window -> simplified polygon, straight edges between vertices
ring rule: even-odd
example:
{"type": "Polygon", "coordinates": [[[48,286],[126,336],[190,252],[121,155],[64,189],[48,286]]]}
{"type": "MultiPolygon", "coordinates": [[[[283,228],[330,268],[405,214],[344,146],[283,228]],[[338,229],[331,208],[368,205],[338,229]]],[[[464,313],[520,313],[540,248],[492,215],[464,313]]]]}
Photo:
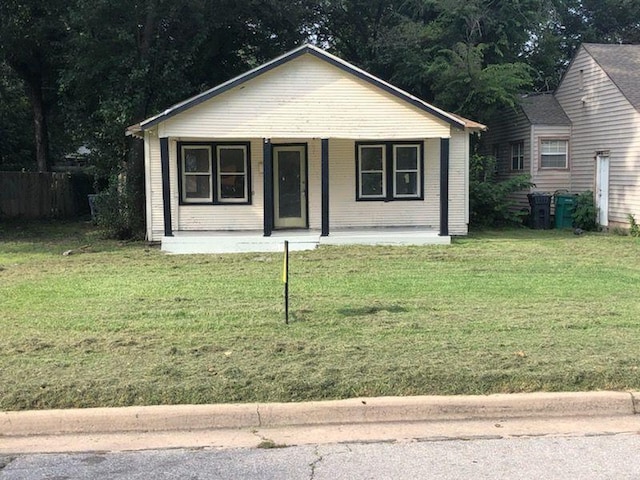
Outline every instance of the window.
{"type": "Polygon", "coordinates": [[[511,144],[511,170],[515,171],[524,170],[524,142],[521,141],[516,143],[511,144]]]}
{"type": "Polygon", "coordinates": [[[226,202],[233,203],[245,203],[248,201],[247,178],[247,146],[217,146],[217,193],[216,198],[218,202],[222,203],[226,202]]]}
{"type": "Polygon", "coordinates": [[[551,140],[547,139],[548,140],[541,140],[540,147],[540,168],[568,169],[568,141],[564,139],[555,139],[551,140]]]}
{"type": "Polygon", "coordinates": [[[198,143],[194,144],[179,143],[179,162],[181,175],[180,190],[181,203],[205,204],[250,203],[250,181],[249,144],[198,143]]]}
{"type": "Polygon", "coordinates": [[[393,158],[394,164],[394,196],[397,198],[415,198],[419,196],[419,145],[394,145],[393,150],[394,154],[393,158]]]}
{"type": "Polygon", "coordinates": [[[386,164],[385,153],[386,149],[384,145],[360,145],[359,150],[360,186],[359,197],[366,198],[386,198],[386,164]]]}
{"type": "Polygon", "coordinates": [[[183,161],[182,178],[183,191],[182,198],[184,202],[200,202],[212,200],[211,175],[211,148],[208,146],[184,146],[181,148],[183,161]]]}
{"type": "Polygon", "coordinates": [[[422,199],[422,144],[384,142],[377,144],[357,144],[357,200],[377,200],[410,199],[422,199]]]}

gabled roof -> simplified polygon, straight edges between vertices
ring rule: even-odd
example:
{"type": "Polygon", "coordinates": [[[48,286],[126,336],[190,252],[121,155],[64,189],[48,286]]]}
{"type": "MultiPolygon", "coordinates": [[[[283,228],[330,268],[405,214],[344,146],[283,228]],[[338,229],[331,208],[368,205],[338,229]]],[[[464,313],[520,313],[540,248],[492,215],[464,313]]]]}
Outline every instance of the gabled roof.
{"type": "Polygon", "coordinates": [[[200,94],[170,107],[161,113],[128,128],[126,133],[135,135],[140,132],[148,129],[174,116],[240,85],[302,55],[309,54],[339,68],[344,71],[355,76],[436,117],[457,128],[468,128],[476,130],[482,130],[487,129],[484,125],[444,111],[376,77],[361,69],[313,45],[305,44],[273,60],[215,87],[200,94]]]}
{"type": "Polygon", "coordinates": [[[522,97],[520,103],[523,112],[531,124],[544,125],[571,125],[570,120],[551,91],[545,93],[529,94],[522,97]]]}
{"type": "Polygon", "coordinates": [[[609,77],[621,92],[636,109],[640,111],[640,45],[621,44],[595,44],[585,43],[582,46],[592,57],[609,77]]]}

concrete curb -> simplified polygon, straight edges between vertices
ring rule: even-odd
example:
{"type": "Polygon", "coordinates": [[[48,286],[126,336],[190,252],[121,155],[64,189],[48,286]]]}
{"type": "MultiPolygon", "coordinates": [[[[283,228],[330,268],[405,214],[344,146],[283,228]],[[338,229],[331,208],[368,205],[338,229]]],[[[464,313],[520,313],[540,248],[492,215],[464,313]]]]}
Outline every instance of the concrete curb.
{"type": "Polygon", "coordinates": [[[640,412],[640,394],[632,392],[588,392],[584,393],[556,393],[500,394],[484,396],[446,396],[383,397],[297,403],[239,404],[157,406],[9,412],[0,412],[0,437],[78,434],[107,434],[129,432],[155,432],[230,429],[249,429],[300,426],[339,425],[397,422],[459,421],[464,420],[569,417],[633,415],[640,412]]]}

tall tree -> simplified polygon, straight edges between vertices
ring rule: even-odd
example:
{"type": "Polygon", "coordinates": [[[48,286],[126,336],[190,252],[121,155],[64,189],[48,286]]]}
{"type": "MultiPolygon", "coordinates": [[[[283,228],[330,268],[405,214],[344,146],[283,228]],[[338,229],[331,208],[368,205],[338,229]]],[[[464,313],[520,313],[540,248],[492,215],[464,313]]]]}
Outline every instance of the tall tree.
{"type": "Polygon", "coordinates": [[[67,11],[68,2],[61,0],[3,0],[0,4],[0,55],[24,83],[32,109],[37,167],[39,171],[48,171],[50,166],[48,121],[52,106],[56,103],[56,87],[57,73],[62,63],[61,51],[67,32],[64,17],[67,11]]]}

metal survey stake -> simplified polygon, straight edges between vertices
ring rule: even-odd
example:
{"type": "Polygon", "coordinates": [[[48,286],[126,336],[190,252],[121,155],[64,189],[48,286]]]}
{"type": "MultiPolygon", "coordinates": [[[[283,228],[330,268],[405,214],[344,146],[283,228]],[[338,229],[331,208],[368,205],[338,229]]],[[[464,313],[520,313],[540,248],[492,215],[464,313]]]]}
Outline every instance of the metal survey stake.
{"type": "Polygon", "coordinates": [[[288,324],[289,310],[289,300],[288,281],[289,247],[289,242],[285,240],[284,243],[284,252],[283,265],[282,280],[284,284],[284,291],[285,313],[285,323],[288,324]]]}

